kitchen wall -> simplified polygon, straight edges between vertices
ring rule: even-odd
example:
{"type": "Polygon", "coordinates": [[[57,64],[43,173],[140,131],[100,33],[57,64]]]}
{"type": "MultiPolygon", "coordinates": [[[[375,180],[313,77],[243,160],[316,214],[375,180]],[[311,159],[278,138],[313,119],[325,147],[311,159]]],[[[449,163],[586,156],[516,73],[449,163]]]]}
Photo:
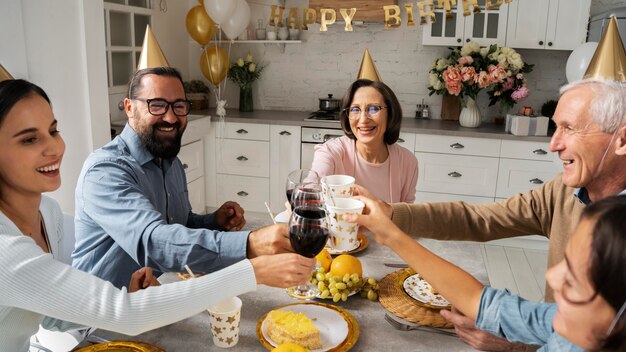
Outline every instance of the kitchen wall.
{"type": "MultiPolygon", "coordinates": [[[[278,44],[232,44],[230,48],[231,62],[250,52],[266,66],[261,78],[254,86],[254,97],[255,109],[298,110],[317,110],[318,98],[330,93],[340,98],[348,86],[356,77],[364,49],[368,48],[385,83],[393,89],[401,102],[405,116],[415,116],[415,105],[424,99],[430,106],[432,117],[439,118],[441,108],[441,96],[427,96],[428,71],[433,60],[450,53],[446,47],[422,46],[422,26],[407,27],[403,4],[410,1],[399,0],[403,12],[403,24],[400,28],[385,30],[383,23],[371,23],[354,26],[354,32],[345,32],[341,23],[332,24],[327,32],[320,32],[317,23],[301,33],[302,44],[287,44],[282,52],[278,44]]],[[[548,99],[558,99],[558,88],[566,83],[565,66],[570,51],[530,50],[518,50],[527,62],[535,64],[535,70],[527,76],[531,94],[522,105],[531,105],[537,109],[548,99]]],[[[198,64],[200,46],[189,38],[189,76],[195,78],[202,77],[198,64]]],[[[250,28],[255,28],[260,17],[266,25],[270,14],[270,7],[257,5],[256,1],[249,3],[252,12],[250,28]]],[[[227,81],[221,95],[227,99],[229,107],[237,108],[239,95],[238,88],[234,83],[227,81]]],[[[486,92],[482,92],[479,97],[483,119],[490,120],[501,113],[497,107],[487,108],[488,101],[486,92]]],[[[592,13],[601,12],[621,5],[619,0],[593,0],[592,13]]],[[[297,7],[302,8],[308,5],[307,0],[293,0],[286,3],[286,8],[297,7]]],[[[277,5],[277,1],[265,0],[260,3],[277,5]]],[[[189,0],[190,6],[196,6],[196,1],[189,0]]]]}

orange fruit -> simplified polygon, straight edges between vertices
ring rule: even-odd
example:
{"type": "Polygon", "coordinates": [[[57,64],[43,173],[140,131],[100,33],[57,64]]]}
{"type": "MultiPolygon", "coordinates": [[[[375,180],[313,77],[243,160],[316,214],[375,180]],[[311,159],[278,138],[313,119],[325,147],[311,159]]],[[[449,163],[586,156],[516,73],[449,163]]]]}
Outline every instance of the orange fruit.
{"type": "Polygon", "coordinates": [[[331,265],[331,263],[333,260],[330,254],[326,249],[322,249],[322,250],[316,257],[317,260],[324,269],[324,272],[329,272],[331,265]]]}
{"type": "Polygon", "coordinates": [[[342,277],[346,274],[350,275],[356,273],[360,277],[362,277],[362,266],[360,261],[355,257],[351,255],[347,254],[342,254],[334,259],[331,264],[330,269],[331,274],[342,277]]]}
{"type": "Polygon", "coordinates": [[[309,350],[295,343],[289,342],[288,343],[284,343],[276,347],[271,351],[275,352],[310,352],[309,350]]]}

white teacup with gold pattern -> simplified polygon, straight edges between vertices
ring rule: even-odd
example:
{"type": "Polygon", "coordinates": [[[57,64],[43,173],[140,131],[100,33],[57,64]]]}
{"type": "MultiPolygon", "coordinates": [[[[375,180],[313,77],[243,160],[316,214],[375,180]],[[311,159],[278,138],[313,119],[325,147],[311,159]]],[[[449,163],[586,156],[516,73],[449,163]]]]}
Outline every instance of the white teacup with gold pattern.
{"type": "Polygon", "coordinates": [[[213,306],[208,309],[210,319],[212,336],[214,344],[219,347],[226,348],[235,346],[238,342],[239,336],[239,328],[241,313],[242,302],[238,297],[234,296],[221,302],[217,305],[213,306]]]}
{"type": "Polygon", "coordinates": [[[322,177],[320,182],[322,186],[322,190],[325,201],[328,202],[331,200],[331,194],[333,198],[347,198],[352,197],[354,189],[355,180],[354,177],[346,175],[329,175],[322,177]]]}
{"type": "Polygon", "coordinates": [[[361,214],[364,208],[364,203],[359,200],[351,198],[334,198],[334,203],[330,201],[325,202],[329,213],[330,223],[330,233],[328,243],[329,246],[334,249],[341,252],[346,252],[355,249],[360,245],[357,237],[359,225],[357,224],[347,222],[343,220],[343,215],[347,213],[361,214]]]}

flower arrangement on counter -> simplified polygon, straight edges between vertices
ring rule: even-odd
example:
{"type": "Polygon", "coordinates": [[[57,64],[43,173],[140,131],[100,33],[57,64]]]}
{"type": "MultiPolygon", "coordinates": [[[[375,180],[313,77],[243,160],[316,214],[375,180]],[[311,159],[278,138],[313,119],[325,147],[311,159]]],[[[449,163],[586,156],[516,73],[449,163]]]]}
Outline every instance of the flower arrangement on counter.
{"type": "Polygon", "coordinates": [[[451,48],[451,53],[445,58],[435,59],[429,72],[429,95],[436,94],[446,94],[459,96],[465,105],[465,96],[475,100],[478,94],[482,89],[487,89],[490,101],[489,106],[499,103],[506,109],[512,108],[514,104],[526,98],[529,93],[524,75],[532,71],[534,66],[524,62],[520,54],[511,48],[494,45],[487,47],[481,47],[477,42],[471,42],[460,48],[451,48]]]}
{"type": "Polygon", "coordinates": [[[255,80],[259,79],[262,71],[264,67],[260,66],[253,62],[254,58],[252,54],[248,54],[245,59],[239,57],[236,62],[232,64],[228,71],[227,76],[230,80],[234,82],[242,89],[250,89],[252,84],[255,80]]]}

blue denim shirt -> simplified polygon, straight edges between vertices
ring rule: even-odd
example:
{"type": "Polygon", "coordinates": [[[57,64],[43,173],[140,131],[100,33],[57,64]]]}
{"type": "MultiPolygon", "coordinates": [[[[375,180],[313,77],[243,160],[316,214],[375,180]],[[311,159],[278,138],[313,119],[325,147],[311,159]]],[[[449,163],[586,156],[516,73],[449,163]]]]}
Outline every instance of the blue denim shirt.
{"type": "Polygon", "coordinates": [[[482,292],[476,323],[477,327],[498,336],[505,338],[510,341],[536,345],[541,345],[539,351],[546,352],[552,351],[567,352],[584,351],[554,331],[552,324],[553,318],[557,310],[556,303],[536,303],[527,301],[516,295],[512,295],[509,291],[485,287],[482,292]]]}
{"type": "Polygon", "coordinates": [[[117,287],[127,286],[133,272],[144,266],[151,266],[156,272],[183,271],[185,263],[198,272],[210,272],[227,266],[246,258],[248,232],[222,232],[208,229],[217,228],[213,215],[198,215],[191,212],[183,166],[178,158],[163,161],[162,168],[147,150],[134,130],[127,124],[119,137],[91,154],[85,162],[77,183],[75,224],[76,246],[72,256],[74,266],[111,282],[117,287]]]}

